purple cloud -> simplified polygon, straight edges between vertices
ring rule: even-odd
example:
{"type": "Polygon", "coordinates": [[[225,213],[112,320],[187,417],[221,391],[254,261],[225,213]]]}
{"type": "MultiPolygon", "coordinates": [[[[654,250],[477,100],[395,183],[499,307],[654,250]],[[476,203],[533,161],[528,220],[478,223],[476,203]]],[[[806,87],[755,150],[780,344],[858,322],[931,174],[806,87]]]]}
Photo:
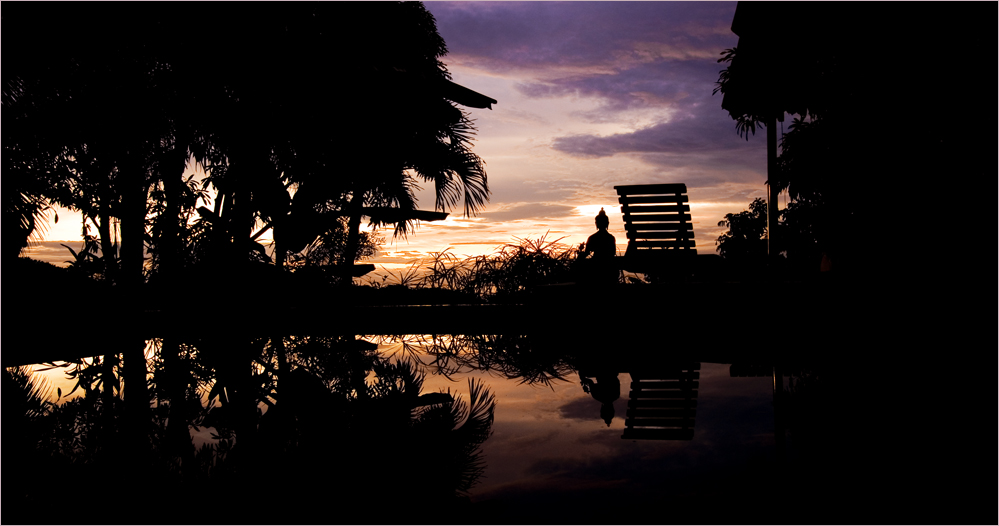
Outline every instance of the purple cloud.
{"type": "Polygon", "coordinates": [[[555,204],[535,203],[522,204],[503,211],[483,212],[482,216],[487,221],[497,222],[531,219],[548,219],[562,217],[568,215],[575,207],[555,204]]]}
{"type": "Polygon", "coordinates": [[[496,71],[553,65],[568,66],[587,66],[654,59],[660,53],[681,57],[731,46],[734,37],[729,30],[736,3],[633,2],[431,2],[426,5],[436,18],[439,32],[445,39],[451,54],[474,61],[477,66],[496,71]]]}
{"type": "Polygon", "coordinates": [[[706,174],[715,171],[759,171],[765,168],[765,157],[757,141],[740,140],[728,115],[720,108],[721,98],[710,95],[722,67],[716,60],[723,49],[736,45],[737,37],[729,31],[735,7],[733,3],[587,2],[541,3],[462,3],[428,4],[451,51],[473,67],[496,71],[529,70],[515,88],[529,98],[584,96],[603,101],[599,108],[577,115],[585,121],[598,123],[619,120],[621,112],[650,109],[666,111],[670,119],[633,132],[608,136],[574,135],[555,138],[552,148],[578,158],[595,158],[631,153],[651,165],[706,174]]]}
{"type": "Polygon", "coordinates": [[[747,141],[738,137],[731,122],[717,112],[703,112],[702,116],[694,114],[676,117],[672,120],[629,133],[616,134],[608,136],[580,135],[555,138],[552,148],[575,157],[591,158],[612,156],[618,154],[636,154],[645,162],[658,166],[673,168],[696,167],[703,171],[727,171],[752,169],[765,170],[765,152],[759,140],[747,141]]]}
{"type": "Polygon", "coordinates": [[[695,109],[710,101],[708,111],[725,113],[720,109],[720,98],[711,102],[711,94],[721,68],[715,60],[667,61],[643,64],[611,74],[593,75],[580,75],[555,79],[537,80],[519,83],[517,87],[522,94],[534,98],[557,97],[569,95],[597,97],[604,100],[604,105],[598,112],[612,114],[616,112],[639,108],[660,108],[667,107],[692,114],[701,111],[695,109]]]}

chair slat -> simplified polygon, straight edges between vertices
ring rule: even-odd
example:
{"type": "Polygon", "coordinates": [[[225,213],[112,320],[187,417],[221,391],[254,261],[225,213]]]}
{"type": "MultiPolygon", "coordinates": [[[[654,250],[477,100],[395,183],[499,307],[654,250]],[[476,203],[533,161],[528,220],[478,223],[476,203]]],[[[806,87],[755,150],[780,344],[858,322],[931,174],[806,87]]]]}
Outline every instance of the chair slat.
{"type": "Polygon", "coordinates": [[[643,374],[633,373],[631,374],[633,382],[660,381],[672,380],[679,378],[699,378],[699,374],[700,362],[691,362],[670,370],[658,370],[655,375],[647,376],[643,374]]]}
{"type": "MultiPolygon", "coordinates": [[[[679,231],[675,232],[627,232],[628,240],[632,239],[642,241],[646,240],[650,241],[654,239],[673,240],[691,240],[695,238],[692,233],[683,231],[679,231]]],[[[667,241],[667,243],[673,243],[673,241],[667,241]]]]}
{"type": "Polygon", "coordinates": [[[684,195],[657,195],[653,196],[619,196],[619,203],[623,205],[644,204],[684,203],[688,202],[688,196],[684,195]]]}
{"type": "Polygon", "coordinates": [[[681,240],[694,240],[694,233],[689,230],[654,230],[636,229],[636,230],[626,230],[626,237],[630,240],[641,241],[672,240],[680,239],[681,240]]]}
{"type": "Polygon", "coordinates": [[[692,440],[694,433],[694,429],[644,429],[632,428],[625,430],[622,436],[623,439],[638,439],[661,440],[692,440]]]}
{"type": "MultiPolygon", "coordinates": [[[[627,407],[632,409],[659,408],[696,407],[697,403],[696,397],[689,399],[674,399],[670,400],[662,399],[655,399],[633,400],[629,399],[627,407]]],[[[697,393],[692,393],[693,397],[697,393]]]]}
{"type": "MultiPolygon", "coordinates": [[[[699,371],[695,370],[684,370],[682,371],[671,372],[667,374],[660,373],[657,377],[644,377],[640,378],[632,377],[632,386],[640,382],[643,384],[646,382],[673,381],[679,379],[699,379],[699,371]]],[[[692,367],[687,369],[694,369],[692,367]]]]}
{"type": "Polygon", "coordinates": [[[683,223],[679,222],[673,223],[626,223],[624,229],[637,232],[648,231],[672,230],[691,231],[693,226],[689,223],[683,223]]]}
{"type": "MultiPolygon", "coordinates": [[[[634,419],[630,420],[632,427],[692,427],[693,422],[693,418],[644,418],[642,419],[634,419]]],[[[628,421],[626,419],[626,425],[628,425],[628,421]]]]}
{"type": "Polygon", "coordinates": [[[632,382],[630,388],[633,389],[640,389],[644,392],[651,389],[655,390],[660,389],[696,389],[698,386],[698,381],[664,380],[662,381],[652,381],[632,382]]]}
{"type": "Polygon", "coordinates": [[[696,410],[683,407],[675,408],[638,408],[628,409],[626,413],[627,419],[642,418],[669,418],[673,419],[680,418],[688,418],[693,419],[696,415],[696,410]]]}
{"type": "Polygon", "coordinates": [[[620,185],[614,187],[619,195],[646,194],[652,194],[675,193],[677,192],[686,193],[686,185],[683,183],[666,183],[662,184],[634,185],[620,185]]]}
{"type": "Polygon", "coordinates": [[[644,403],[655,401],[675,401],[691,399],[696,399],[697,395],[697,390],[665,390],[646,392],[644,391],[640,392],[633,389],[630,394],[629,400],[633,400],[637,403],[632,406],[638,408],[642,408],[644,403]]]}
{"type": "Polygon", "coordinates": [[[691,216],[685,213],[667,214],[639,214],[631,213],[625,220],[625,224],[641,224],[647,222],[691,222],[691,216]]]}
{"type": "Polygon", "coordinates": [[[686,249],[692,249],[696,246],[694,240],[659,241],[645,241],[633,240],[629,242],[629,250],[635,249],[645,251],[664,250],[677,248],[683,252],[690,252],[686,249]]]}
{"type": "Polygon", "coordinates": [[[690,212],[689,205],[644,205],[640,206],[626,205],[621,206],[623,214],[627,217],[639,214],[651,213],[690,212]]]}

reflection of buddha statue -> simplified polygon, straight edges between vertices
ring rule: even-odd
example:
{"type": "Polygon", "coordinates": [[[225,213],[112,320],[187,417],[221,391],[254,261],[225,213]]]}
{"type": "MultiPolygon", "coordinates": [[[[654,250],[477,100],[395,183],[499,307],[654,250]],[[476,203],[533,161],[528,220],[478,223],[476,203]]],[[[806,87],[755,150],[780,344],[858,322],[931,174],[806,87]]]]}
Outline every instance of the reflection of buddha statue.
{"type": "Polygon", "coordinates": [[[605,375],[601,374],[596,377],[596,382],[589,378],[582,378],[581,382],[583,387],[584,392],[589,393],[593,398],[601,403],[600,415],[607,425],[609,427],[615,413],[612,403],[620,397],[620,384],[617,374],[609,375],[605,375]]]}

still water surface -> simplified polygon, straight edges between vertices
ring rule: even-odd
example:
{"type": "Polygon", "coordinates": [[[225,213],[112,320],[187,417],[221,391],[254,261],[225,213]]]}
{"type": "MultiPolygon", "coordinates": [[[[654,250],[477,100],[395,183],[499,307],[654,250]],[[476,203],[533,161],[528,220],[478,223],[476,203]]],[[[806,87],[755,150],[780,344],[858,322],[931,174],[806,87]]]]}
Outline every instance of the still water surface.
{"type": "MultiPolygon", "coordinates": [[[[562,377],[539,383],[476,368],[474,362],[442,375],[432,364],[432,356],[420,345],[395,343],[392,339],[381,339],[377,353],[393,360],[405,359],[418,364],[424,376],[422,393],[448,391],[468,401],[470,380],[480,381],[497,398],[492,433],[481,447],[485,463],[484,473],[469,493],[470,502],[489,517],[472,522],[700,522],[698,509],[720,499],[731,502],[733,495],[755,495],[759,485],[773,473],[777,451],[774,432],[773,376],[731,377],[729,364],[699,363],[693,438],[689,440],[636,440],[623,438],[632,375],[623,369],[616,374],[621,387],[611,416],[601,412],[601,403],[585,391],[579,372],[569,368],[562,377]],[[648,514],[649,507],[670,504],[686,508],[674,510],[672,518],[626,515],[630,512],[648,514]]],[[[65,393],[71,388],[60,368],[44,374],[65,393]]],[[[212,428],[203,428],[193,434],[196,447],[211,441],[212,428]]],[[[793,440],[784,452],[794,457],[793,440]]],[[[420,448],[420,444],[399,444],[400,448],[420,448]]]]}
{"type": "MultiPolygon", "coordinates": [[[[579,374],[574,372],[559,380],[531,385],[522,379],[471,369],[447,377],[428,371],[423,392],[451,389],[467,396],[467,379],[478,378],[497,396],[493,434],[482,446],[487,466],[483,477],[470,493],[473,502],[503,504],[508,508],[524,505],[563,510],[569,507],[579,512],[593,506],[625,506],[637,500],[652,502],[695,493],[704,496],[727,484],[741,484],[763,471],[769,472],[775,456],[773,393],[773,377],[731,377],[729,364],[701,363],[693,440],[623,440],[631,376],[626,372],[619,373],[620,397],[613,403],[614,415],[609,425],[601,418],[601,403],[584,391],[579,374]]],[[[399,347],[382,344],[380,352],[396,355],[399,347]]],[[[419,357],[428,364],[428,355],[419,357]]]]}

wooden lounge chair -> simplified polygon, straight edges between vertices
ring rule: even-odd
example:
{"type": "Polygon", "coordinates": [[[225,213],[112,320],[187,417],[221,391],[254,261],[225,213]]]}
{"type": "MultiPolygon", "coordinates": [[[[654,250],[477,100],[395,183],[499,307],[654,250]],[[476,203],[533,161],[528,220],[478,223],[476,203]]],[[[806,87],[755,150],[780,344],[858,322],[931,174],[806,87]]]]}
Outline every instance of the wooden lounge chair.
{"type": "Polygon", "coordinates": [[[633,272],[666,271],[689,271],[693,266],[696,253],[685,183],[672,184],[661,184],[616,186],[628,240],[628,248],[619,266],[625,270],[633,272]]]}
{"type": "Polygon", "coordinates": [[[657,373],[631,373],[632,380],[626,417],[626,426],[622,439],[678,440],[692,440],[694,432],[694,422],[700,363],[690,363],[676,366],[657,373]]]}

